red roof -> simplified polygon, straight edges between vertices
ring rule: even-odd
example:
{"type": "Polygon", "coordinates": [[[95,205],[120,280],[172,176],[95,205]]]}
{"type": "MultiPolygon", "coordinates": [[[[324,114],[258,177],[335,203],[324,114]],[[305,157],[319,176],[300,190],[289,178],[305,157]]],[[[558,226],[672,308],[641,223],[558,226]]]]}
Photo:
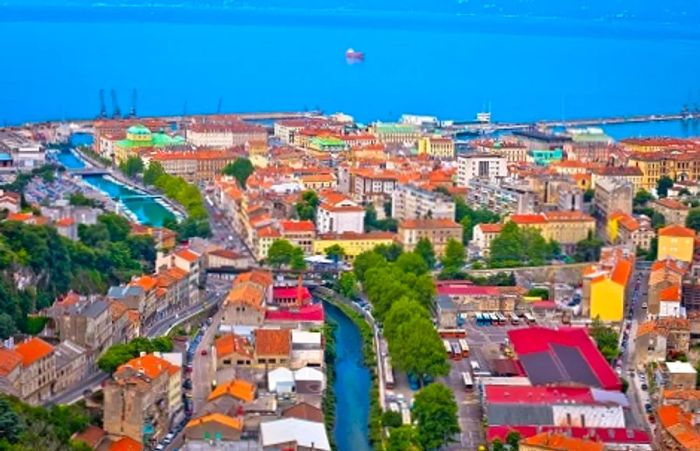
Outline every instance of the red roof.
{"type": "Polygon", "coordinates": [[[670,225],[666,227],[661,228],[658,232],[659,236],[665,236],[686,237],[695,238],[695,230],[681,226],[682,225],[675,225],[670,225]]]}
{"type": "Polygon", "coordinates": [[[34,337],[23,342],[16,346],[15,350],[22,358],[22,363],[24,367],[27,367],[50,354],[54,350],[53,346],[41,339],[34,337]]]}
{"type": "Polygon", "coordinates": [[[285,220],[287,221],[281,221],[281,226],[284,232],[315,232],[315,226],[313,222],[309,220],[305,220],[297,221],[285,220]]]}
{"type": "Polygon", "coordinates": [[[483,233],[500,233],[503,227],[503,225],[502,224],[498,224],[482,223],[483,224],[478,224],[477,227],[479,227],[483,233]]]}
{"type": "Polygon", "coordinates": [[[487,385],[484,387],[486,400],[491,404],[496,403],[510,404],[515,403],[540,404],[569,403],[594,404],[597,403],[589,387],[568,387],[558,386],[554,387],[544,386],[518,386],[496,385],[487,385]]]}
{"type": "Polygon", "coordinates": [[[437,285],[437,290],[438,294],[457,296],[496,296],[500,294],[500,289],[495,286],[479,286],[456,283],[439,283],[437,285]]]}
{"type": "Polygon", "coordinates": [[[647,432],[637,429],[615,428],[564,427],[560,426],[532,426],[525,425],[521,426],[489,426],[487,433],[487,439],[489,442],[497,438],[504,441],[508,433],[512,431],[516,431],[520,433],[521,437],[530,437],[542,432],[554,432],[576,438],[587,438],[607,443],[630,444],[639,444],[650,443],[650,438],[647,432]]]}
{"type": "Polygon", "coordinates": [[[620,380],[608,363],[597,348],[585,329],[579,328],[563,328],[553,329],[542,327],[530,327],[507,331],[515,352],[518,356],[537,353],[553,353],[551,345],[562,345],[577,349],[594,374],[601,388],[608,390],[619,390],[621,386],[620,380]]]}
{"type": "Polygon", "coordinates": [[[543,224],[547,222],[547,220],[544,215],[538,214],[516,214],[512,215],[510,219],[514,222],[519,225],[536,224],[543,224]]]}
{"type": "Polygon", "coordinates": [[[322,304],[309,305],[295,310],[282,309],[278,310],[267,310],[265,320],[268,321],[280,321],[303,322],[315,322],[322,323],[324,320],[324,312],[322,304]]]}
{"type": "Polygon", "coordinates": [[[303,301],[308,301],[311,297],[309,290],[305,287],[300,287],[295,286],[291,287],[273,287],[273,299],[280,299],[299,298],[303,301]]]}

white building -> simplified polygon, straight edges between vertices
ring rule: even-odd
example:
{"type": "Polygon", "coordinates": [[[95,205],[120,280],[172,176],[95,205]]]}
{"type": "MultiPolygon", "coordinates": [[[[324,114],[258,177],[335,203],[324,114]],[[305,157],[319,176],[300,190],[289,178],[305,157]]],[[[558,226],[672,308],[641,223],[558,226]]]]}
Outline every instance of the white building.
{"type": "Polygon", "coordinates": [[[227,123],[200,123],[192,125],[186,130],[186,139],[188,143],[198,147],[231,147],[245,144],[254,141],[267,141],[267,132],[265,128],[259,125],[247,123],[242,121],[235,121],[227,123]]]}
{"type": "Polygon", "coordinates": [[[278,393],[290,393],[295,391],[295,384],[294,373],[289,369],[285,367],[280,367],[268,372],[268,391],[278,393]]]}
{"type": "Polygon", "coordinates": [[[439,192],[429,191],[410,184],[396,186],[398,187],[392,192],[392,217],[399,220],[431,218],[436,219],[444,219],[455,220],[455,202],[451,197],[439,192]]]}
{"type": "Polygon", "coordinates": [[[508,175],[507,168],[507,161],[505,157],[500,155],[480,153],[479,154],[461,155],[458,158],[458,186],[463,187],[469,186],[469,181],[475,178],[486,179],[494,179],[506,177],[508,175]]]}
{"type": "Polygon", "coordinates": [[[340,194],[334,193],[321,195],[321,202],[318,207],[317,216],[317,226],[319,234],[332,233],[342,233],[347,232],[364,233],[364,222],[365,210],[360,205],[348,198],[340,194]]]}
{"type": "Polygon", "coordinates": [[[323,423],[292,418],[288,418],[279,420],[260,423],[260,441],[264,450],[294,449],[306,450],[331,451],[325,427],[323,423]]]}

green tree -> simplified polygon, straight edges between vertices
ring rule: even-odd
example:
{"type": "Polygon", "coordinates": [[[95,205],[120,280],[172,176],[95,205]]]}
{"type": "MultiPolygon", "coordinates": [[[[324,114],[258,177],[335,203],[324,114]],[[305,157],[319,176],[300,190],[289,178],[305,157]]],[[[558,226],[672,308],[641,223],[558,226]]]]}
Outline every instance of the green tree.
{"type": "Polygon", "coordinates": [[[293,245],[288,241],[283,239],[278,239],[273,242],[268,251],[268,255],[266,260],[268,264],[274,267],[279,268],[283,266],[288,266],[293,268],[291,269],[303,269],[303,252],[300,248],[293,245]]]}
{"type": "Polygon", "coordinates": [[[173,348],[171,339],[167,337],[160,337],[150,340],[146,338],[140,337],[134,339],[128,343],[113,345],[99,358],[97,364],[100,369],[106,373],[111,374],[118,369],[119,366],[134,358],[139,356],[141,352],[151,353],[156,352],[170,352],[173,348]]]}
{"type": "Polygon", "coordinates": [[[247,180],[254,171],[254,167],[249,159],[244,157],[238,157],[233,163],[229,163],[223,170],[223,174],[226,175],[235,177],[241,187],[245,187],[247,180]]]}
{"type": "Polygon", "coordinates": [[[584,203],[585,202],[590,202],[593,200],[595,191],[593,189],[589,188],[590,189],[585,190],[583,196],[584,203]]]}
{"type": "Polygon", "coordinates": [[[401,413],[388,410],[382,413],[382,426],[390,428],[399,428],[402,424],[402,418],[401,413]]]}
{"type": "Polygon", "coordinates": [[[604,242],[598,238],[594,236],[592,232],[589,232],[587,238],[578,242],[576,245],[576,249],[574,255],[574,260],[578,262],[590,262],[599,260],[601,250],[604,245],[604,242]]]}
{"type": "MultiPolygon", "coordinates": [[[[0,339],[6,339],[15,334],[17,330],[15,322],[11,315],[0,311],[0,339]]],[[[0,427],[0,433],[2,430],[0,427]]]]}
{"type": "Polygon", "coordinates": [[[415,252],[407,252],[401,254],[396,261],[396,265],[403,271],[407,273],[412,273],[417,275],[421,275],[427,273],[429,269],[427,264],[423,258],[415,252]]]}
{"type": "Polygon", "coordinates": [[[153,161],[153,160],[149,162],[148,168],[144,171],[143,180],[144,184],[151,186],[156,184],[156,182],[161,176],[165,174],[165,171],[162,165],[159,161],[153,161]]]}
{"type": "Polygon", "coordinates": [[[532,288],[527,292],[526,296],[533,297],[539,297],[544,300],[548,300],[549,296],[549,290],[546,288],[532,288]]]}
{"type": "Polygon", "coordinates": [[[338,244],[333,244],[335,245],[330,246],[325,249],[325,253],[327,258],[337,263],[342,262],[346,254],[344,248],[338,244]]]}
{"type": "Polygon", "coordinates": [[[452,390],[440,383],[434,383],[418,391],[414,399],[413,416],[416,421],[419,438],[422,445],[425,449],[435,449],[454,441],[454,437],[460,432],[458,420],[458,408],[452,390]]]}
{"type": "Polygon", "coordinates": [[[656,211],[655,210],[652,214],[651,219],[651,224],[654,229],[658,229],[665,226],[666,224],[666,220],[663,214],[660,213],[656,211]]]}
{"type": "Polygon", "coordinates": [[[400,256],[403,252],[403,249],[401,245],[397,243],[393,243],[388,245],[382,244],[376,246],[374,250],[382,255],[390,262],[395,262],[400,256]]]}
{"type": "Polygon", "coordinates": [[[599,318],[595,318],[592,323],[589,329],[589,334],[596,342],[598,348],[605,358],[610,361],[614,359],[619,355],[618,342],[618,335],[613,328],[604,325],[599,318]]]}
{"type": "Polygon", "coordinates": [[[518,225],[511,221],[503,226],[503,228],[500,234],[492,240],[490,248],[490,262],[491,266],[498,267],[517,266],[521,265],[525,256],[525,245],[518,225]]]}
{"type": "Polygon", "coordinates": [[[426,377],[434,378],[440,376],[446,376],[449,372],[450,367],[447,362],[443,343],[429,318],[415,317],[398,327],[395,339],[389,341],[389,351],[395,367],[416,376],[421,386],[426,377]]]}
{"type": "Polygon", "coordinates": [[[299,219],[304,220],[310,220],[315,222],[317,208],[320,202],[320,201],[316,192],[309,190],[303,192],[301,196],[301,200],[295,205],[296,212],[299,219]]]}
{"type": "Polygon", "coordinates": [[[373,204],[369,204],[366,208],[365,211],[364,228],[367,230],[375,230],[396,232],[398,227],[398,222],[393,218],[387,216],[385,219],[379,220],[378,221],[377,216],[376,209],[373,204]]]}
{"type": "Polygon", "coordinates": [[[143,161],[138,155],[133,155],[128,157],[125,161],[122,161],[119,165],[120,170],[129,177],[134,177],[140,173],[144,171],[144,165],[143,161]]]}
{"type": "Polygon", "coordinates": [[[657,180],[656,189],[657,195],[661,198],[667,197],[668,193],[668,189],[674,185],[674,180],[670,177],[665,175],[661,177],[657,180]]]}
{"type": "Polygon", "coordinates": [[[685,225],[689,228],[693,229],[697,232],[700,232],[700,208],[693,208],[689,210],[685,225]]]}
{"type": "Polygon", "coordinates": [[[401,426],[391,429],[389,438],[387,442],[386,451],[421,451],[424,449],[421,444],[417,429],[411,425],[401,425],[401,426]]]}
{"type": "Polygon", "coordinates": [[[459,271],[465,265],[465,253],[464,246],[456,240],[452,238],[450,238],[445,249],[445,253],[441,260],[443,267],[447,269],[448,268],[459,271]]]}
{"type": "Polygon", "coordinates": [[[511,451],[516,451],[519,449],[519,445],[521,440],[521,435],[519,432],[515,431],[509,431],[506,437],[506,442],[509,446],[511,451]]]}
{"type": "Polygon", "coordinates": [[[353,270],[359,282],[364,282],[366,272],[371,269],[386,266],[388,262],[386,258],[381,254],[373,250],[374,251],[367,251],[360,254],[355,258],[353,265],[353,270]]]}
{"type": "Polygon", "coordinates": [[[642,188],[636,193],[633,199],[633,203],[634,207],[642,207],[646,205],[646,204],[654,199],[653,195],[644,189],[642,188]]]}
{"type": "Polygon", "coordinates": [[[2,447],[2,441],[5,440],[10,443],[15,443],[20,439],[20,435],[26,427],[22,419],[12,407],[7,398],[3,396],[4,397],[0,397],[0,447],[2,447]]]}
{"type": "Polygon", "coordinates": [[[414,250],[414,252],[423,258],[429,269],[435,268],[436,260],[436,255],[434,249],[430,240],[425,237],[421,237],[418,241],[414,250]]]}
{"type": "Polygon", "coordinates": [[[107,229],[109,234],[110,240],[114,242],[119,241],[124,241],[130,232],[130,225],[127,219],[115,213],[106,213],[98,216],[98,223],[103,224],[107,229]]]}
{"type": "Polygon", "coordinates": [[[109,231],[106,225],[98,222],[99,223],[93,225],[79,224],[78,227],[78,236],[81,242],[89,246],[97,246],[110,241],[110,236],[109,231]]]}
{"type": "Polygon", "coordinates": [[[357,295],[357,280],[355,274],[352,272],[343,272],[340,276],[338,280],[338,291],[344,296],[351,299],[355,298],[357,295]]]}
{"type": "Polygon", "coordinates": [[[418,301],[408,296],[404,296],[392,303],[385,317],[383,324],[383,333],[387,340],[392,341],[399,338],[399,330],[402,325],[410,322],[415,318],[429,318],[429,313],[418,301]]]}
{"type": "Polygon", "coordinates": [[[505,451],[505,446],[501,440],[497,438],[491,442],[491,450],[494,451],[505,451]]]}
{"type": "Polygon", "coordinates": [[[69,200],[70,205],[75,206],[82,206],[97,207],[101,205],[100,201],[86,197],[82,192],[78,192],[70,195],[69,200]]]}

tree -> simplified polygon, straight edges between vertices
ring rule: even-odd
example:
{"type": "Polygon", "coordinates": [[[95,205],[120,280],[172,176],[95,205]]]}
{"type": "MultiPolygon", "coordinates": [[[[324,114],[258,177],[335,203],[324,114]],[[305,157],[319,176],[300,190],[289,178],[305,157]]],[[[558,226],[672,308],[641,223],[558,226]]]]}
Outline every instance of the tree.
{"type": "Polygon", "coordinates": [[[320,202],[317,194],[314,191],[308,190],[303,192],[301,196],[301,200],[295,205],[295,209],[300,220],[310,220],[315,222],[316,216],[316,210],[320,202]]]}
{"type": "Polygon", "coordinates": [[[596,317],[593,321],[589,329],[589,334],[596,342],[598,348],[605,358],[610,361],[614,359],[619,355],[618,342],[618,335],[613,328],[604,325],[600,319],[596,317]]]}
{"type": "MultiPolygon", "coordinates": [[[[0,312],[0,339],[6,339],[16,333],[16,326],[12,316],[4,312],[0,312]]],[[[2,431],[1,427],[0,431],[2,431]]]]}
{"type": "Polygon", "coordinates": [[[655,210],[652,214],[651,219],[651,224],[654,229],[658,229],[665,226],[666,222],[664,215],[656,211],[655,210]]]}
{"type": "Polygon", "coordinates": [[[466,244],[473,238],[473,229],[477,224],[488,223],[496,223],[500,221],[500,216],[497,214],[483,208],[475,210],[468,206],[462,197],[458,196],[453,196],[453,200],[455,201],[455,215],[456,221],[462,225],[463,229],[463,243],[466,244]]]}
{"type": "Polygon", "coordinates": [[[338,280],[338,291],[344,296],[351,299],[357,297],[357,280],[355,274],[352,272],[343,272],[340,276],[338,280]]]}
{"type": "Polygon", "coordinates": [[[103,224],[107,229],[111,241],[115,242],[118,241],[124,241],[130,232],[130,225],[127,219],[115,213],[106,213],[98,216],[98,223],[103,224]]]}
{"type": "Polygon", "coordinates": [[[382,414],[382,426],[390,428],[399,428],[402,424],[402,418],[401,413],[388,410],[382,414]]]}
{"type": "Polygon", "coordinates": [[[546,288],[532,288],[527,292],[526,296],[531,297],[538,297],[542,299],[543,300],[548,300],[549,294],[549,290],[546,288]]]}
{"type": "Polygon", "coordinates": [[[238,157],[233,163],[229,163],[223,170],[223,174],[226,175],[235,177],[241,187],[245,187],[247,180],[254,171],[254,167],[249,159],[244,157],[238,157]]]}
{"type": "Polygon", "coordinates": [[[429,270],[428,266],[424,259],[421,256],[414,252],[407,252],[400,255],[396,261],[397,266],[406,273],[412,273],[418,275],[426,274],[429,270]]]}
{"type": "Polygon", "coordinates": [[[388,262],[383,255],[373,250],[374,251],[367,251],[360,254],[355,258],[353,265],[353,270],[359,282],[364,282],[366,272],[371,269],[386,266],[388,262]]]}
{"type": "Polygon", "coordinates": [[[408,323],[418,317],[429,318],[429,312],[417,301],[407,295],[392,303],[390,308],[385,317],[383,324],[384,327],[383,332],[385,337],[390,341],[398,338],[399,329],[404,324],[408,323]]]}
{"type": "Polygon", "coordinates": [[[336,263],[342,261],[346,254],[344,248],[338,244],[334,244],[334,245],[327,247],[325,250],[326,257],[332,260],[336,263]]]}
{"type": "Polygon", "coordinates": [[[279,268],[283,266],[288,266],[292,269],[304,269],[305,265],[303,257],[303,252],[300,248],[293,245],[288,241],[283,239],[278,239],[273,242],[268,251],[268,255],[266,260],[268,264],[274,267],[279,268]]]}
{"type": "Polygon", "coordinates": [[[661,198],[667,197],[668,193],[668,189],[674,185],[674,182],[672,178],[666,175],[661,177],[657,181],[656,189],[657,195],[661,198]]]}
{"type": "Polygon", "coordinates": [[[636,193],[633,199],[633,203],[634,207],[641,207],[646,205],[646,204],[654,199],[653,195],[644,189],[642,188],[636,193]]]}
{"type": "Polygon", "coordinates": [[[143,176],[143,180],[144,184],[149,185],[155,185],[157,180],[166,173],[161,163],[158,161],[150,160],[148,167],[145,171],[143,176]]]}
{"type": "Polygon", "coordinates": [[[594,236],[592,232],[589,232],[587,238],[578,242],[576,245],[576,249],[574,255],[574,260],[578,262],[590,262],[599,260],[601,250],[604,245],[603,241],[594,236]]]}
{"type": "Polygon", "coordinates": [[[129,177],[133,177],[140,173],[144,171],[144,164],[142,159],[137,155],[133,155],[128,157],[125,161],[122,161],[119,165],[120,170],[129,177]]]}
{"type": "Polygon", "coordinates": [[[418,391],[414,399],[413,416],[416,420],[419,439],[424,449],[435,449],[454,441],[454,436],[460,432],[458,420],[458,408],[452,390],[440,383],[434,383],[418,391]]]}
{"type": "Polygon", "coordinates": [[[387,216],[385,219],[379,220],[378,221],[377,216],[376,209],[373,204],[369,204],[365,210],[364,226],[366,230],[376,230],[396,232],[398,227],[398,223],[396,219],[387,216]]]}
{"type": "Polygon", "coordinates": [[[685,223],[686,227],[693,229],[697,232],[700,232],[700,208],[693,208],[690,209],[685,223]]]}
{"type": "Polygon", "coordinates": [[[525,255],[525,249],[519,228],[514,222],[510,221],[503,228],[500,234],[492,240],[490,248],[490,265],[496,267],[518,266],[522,263],[522,259],[525,255]]]}
{"type": "Polygon", "coordinates": [[[98,367],[106,373],[111,374],[118,369],[119,366],[134,358],[139,356],[141,352],[151,353],[156,352],[170,352],[172,349],[172,341],[167,337],[160,337],[150,340],[146,338],[140,337],[134,339],[128,343],[113,345],[100,357],[97,363],[98,367]]]}
{"type": "Polygon", "coordinates": [[[500,439],[497,438],[492,441],[491,446],[491,450],[494,451],[505,451],[505,446],[503,443],[500,439]]]}
{"type": "MultiPolygon", "coordinates": [[[[391,429],[386,448],[387,451],[421,451],[424,449],[421,444],[418,432],[412,425],[401,425],[401,426],[391,429]]],[[[397,413],[395,412],[386,412],[389,413],[397,413]]]]}
{"type": "Polygon", "coordinates": [[[506,437],[506,443],[510,446],[510,450],[513,451],[517,451],[519,448],[519,446],[521,438],[521,434],[519,432],[515,431],[509,431],[506,437]]]}
{"type": "Polygon", "coordinates": [[[442,265],[446,268],[459,271],[465,265],[465,251],[463,245],[453,238],[450,238],[445,249],[445,253],[441,260],[442,265]]]}
{"type": "Polygon", "coordinates": [[[396,261],[403,252],[403,249],[401,245],[397,243],[393,243],[388,245],[384,244],[377,245],[374,250],[385,257],[387,261],[392,262],[396,261]]]}
{"type": "Polygon", "coordinates": [[[10,443],[15,443],[19,440],[21,432],[25,429],[25,425],[20,416],[12,409],[9,400],[3,396],[0,399],[0,437],[10,443]]]}
{"type": "Polygon", "coordinates": [[[98,222],[99,223],[93,225],[79,224],[78,227],[78,236],[81,242],[89,246],[96,246],[110,241],[109,231],[106,225],[98,222]]]}
{"type": "Polygon", "coordinates": [[[450,367],[447,362],[443,343],[432,323],[428,318],[416,316],[398,327],[394,339],[389,342],[389,351],[395,367],[414,375],[422,386],[426,377],[433,378],[449,374],[450,367]]]}
{"type": "Polygon", "coordinates": [[[420,256],[424,260],[430,270],[435,267],[436,261],[436,255],[434,249],[430,240],[425,237],[421,237],[418,241],[414,250],[414,252],[420,256]]]}
{"type": "Polygon", "coordinates": [[[585,189],[583,196],[584,203],[585,202],[590,202],[593,200],[595,191],[593,191],[595,190],[590,188],[586,190],[585,189]]]}
{"type": "Polygon", "coordinates": [[[70,195],[69,200],[70,205],[75,206],[82,206],[97,207],[101,205],[100,201],[86,197],[82,192],[78,192],[70,195]]]}

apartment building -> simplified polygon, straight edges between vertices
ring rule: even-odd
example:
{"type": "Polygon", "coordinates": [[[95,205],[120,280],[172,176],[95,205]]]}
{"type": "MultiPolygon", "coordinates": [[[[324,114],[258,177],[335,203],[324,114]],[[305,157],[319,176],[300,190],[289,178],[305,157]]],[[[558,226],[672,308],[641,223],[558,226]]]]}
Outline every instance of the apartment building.
{"type": "Polygon", "coordinates": [[[450,219],[417,219],[413,220],[404,220],[399,223],[397,236],[399,241],[403,246],[406,251],[413,251],[416,245],[421,238],[427,238],[431,243],[437,255],[442,256],[450,239],[454,239],[461,244],[463,231],[461,225],[450,219]]]}
{"type": "Polygon", "coordinates": [[[412,184],[399,184],[392,193],[392,217],[399,221],[411,219],[421,219],[426,218],[454,220],[455,216],[455,202],[451,197],[439,192],[431,191],[424,189],[412,184]]]}
{"type": "Polygon", "coordinates": [[[267,141],[267,132],[264,127],[256,124],[248,123],[241,121],[232,121],[221,123],[198,123],[188,126],[186,133],[186,139],[188,143],[198,147],[212,147],[227,148],[247,144],[245,143],[256,141],[267,141]]]}
{"type": "Polygon", "coordinates": [[[458,156],[458,171],[457,184],[461,187],[469,187],[471,179],[496,179],[505,177],[508,175],[506,158],[497,154],[475,153],[477,154],[462,155],[458,156]]]}

